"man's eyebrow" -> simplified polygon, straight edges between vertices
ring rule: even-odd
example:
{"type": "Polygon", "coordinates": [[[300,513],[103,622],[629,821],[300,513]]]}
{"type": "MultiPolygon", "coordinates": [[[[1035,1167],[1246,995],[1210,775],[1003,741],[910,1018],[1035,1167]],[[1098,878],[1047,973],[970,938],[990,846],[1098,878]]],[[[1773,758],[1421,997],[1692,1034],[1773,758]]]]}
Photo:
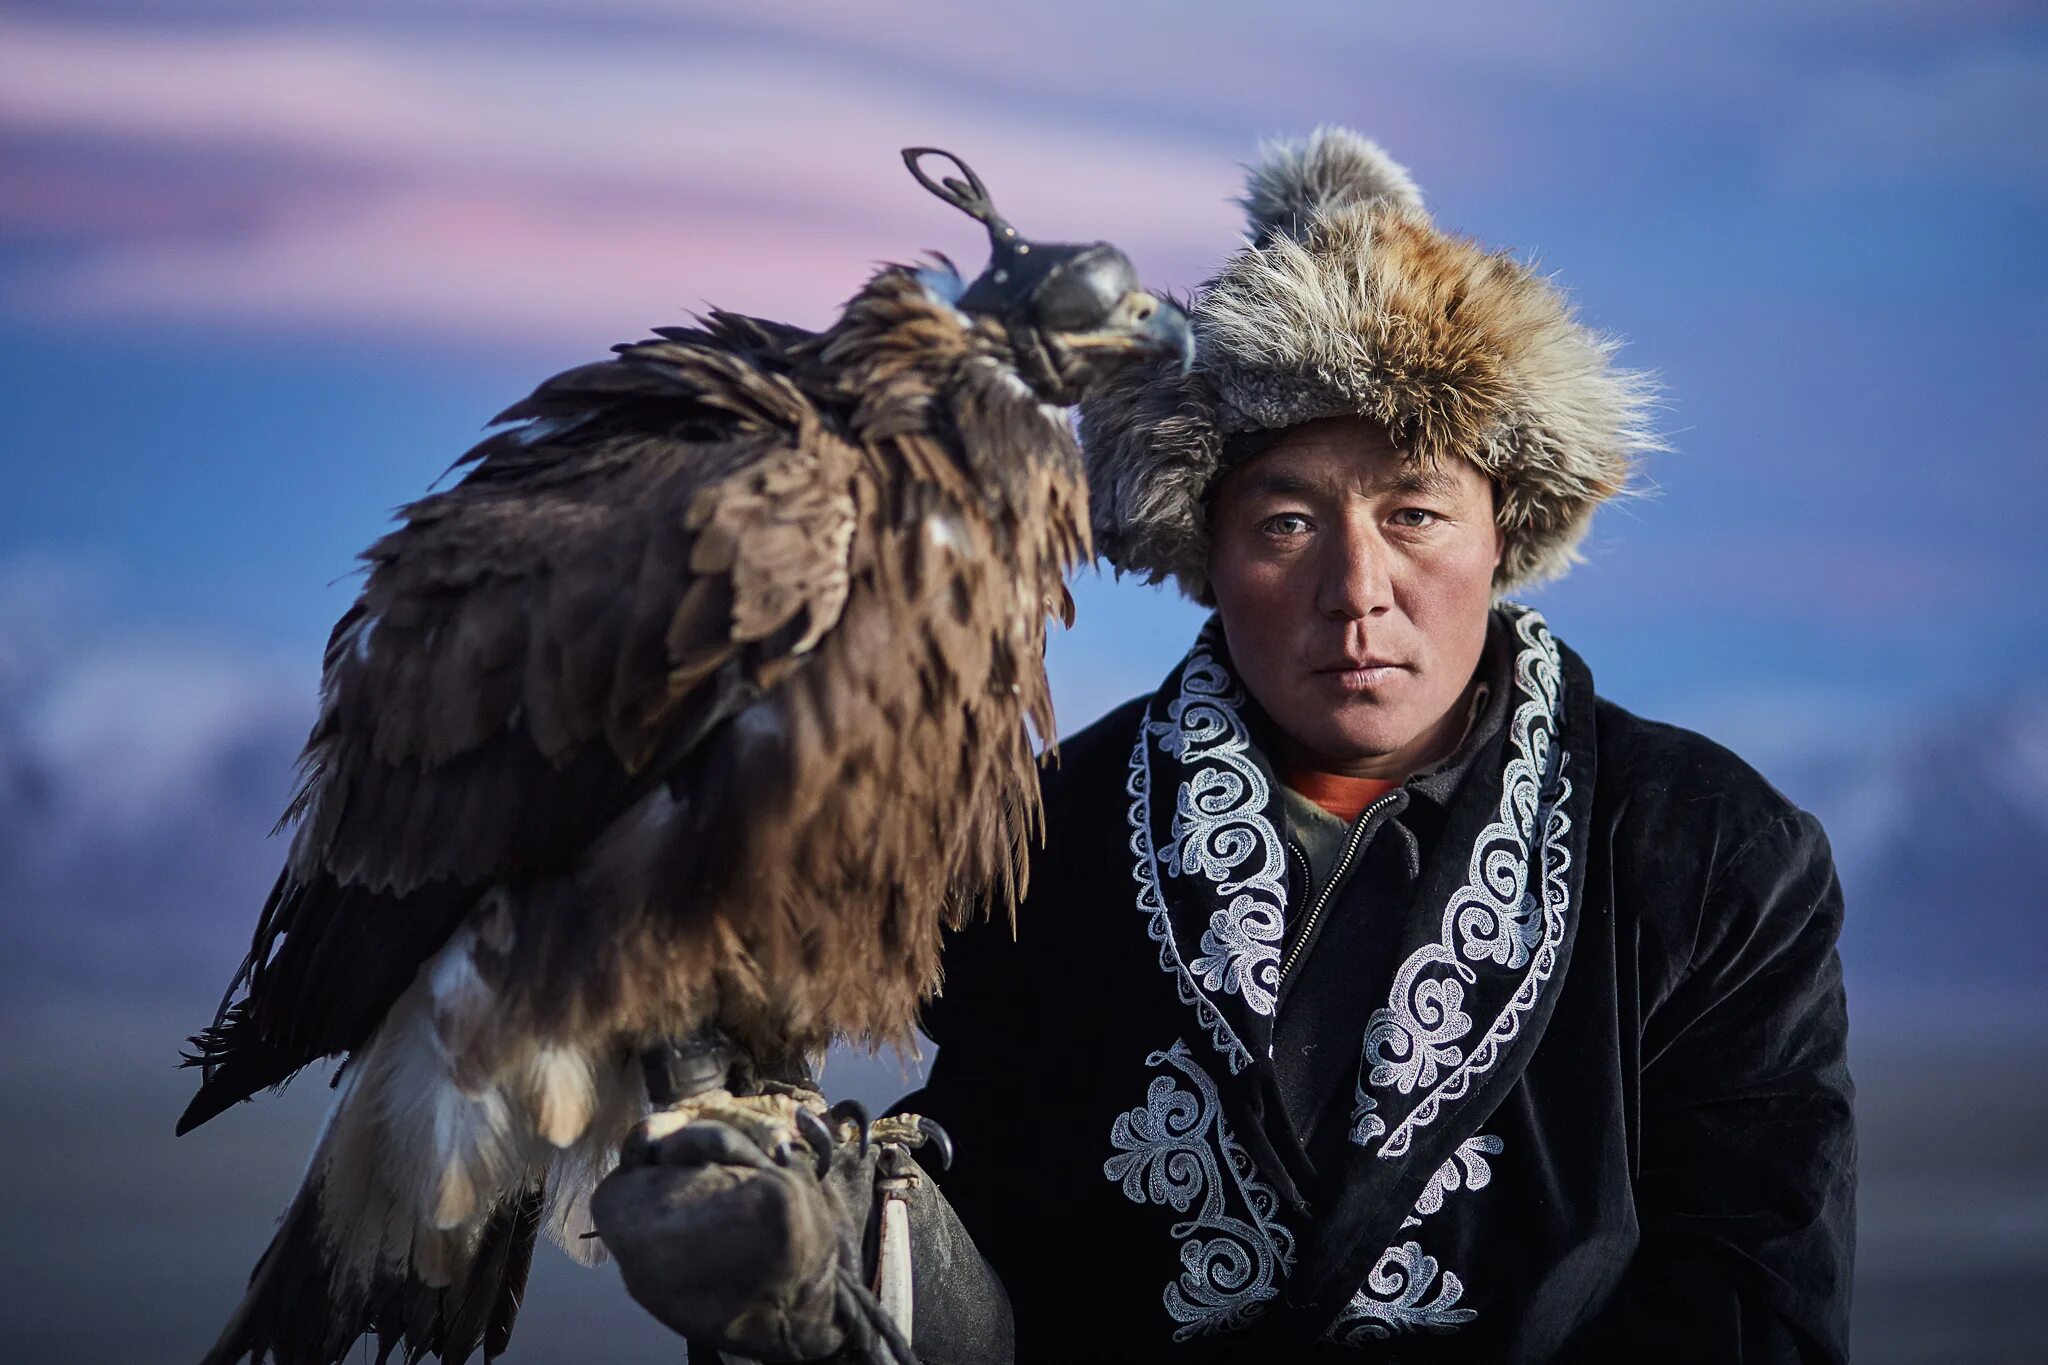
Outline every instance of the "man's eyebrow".
{"type": "Polygon", "coordinates": [[[1456,480],[1445,469],[1416,462],[1404,466],[1400,472],[1379,482],[1386,491],[1404,494],[1447,494],[1455,490],[1456,480]]]}
{"type": "MultiPolygon", "coordinates": [[[[1253,497],[1304,497],[1329,494],[1334,491],[1328,481],[1282,466],[1272,468],[1256,467],[1244,472],[1243,495],[1253,497]]],[[[1456,490],[1456,480],[1446,469],[1417,462],[1406,463],[1397,471],[1375,480],[1368,490],[1374,493],[1404,495],[1448,495],[1456,490]]]]}
{"type": "Polygon", "coordinates": [[[1247,473],[1244,493],[1254,496],[1305,496],[1327,491],[1323,482],[1284,468],[1255,468],[1247,473]]]}

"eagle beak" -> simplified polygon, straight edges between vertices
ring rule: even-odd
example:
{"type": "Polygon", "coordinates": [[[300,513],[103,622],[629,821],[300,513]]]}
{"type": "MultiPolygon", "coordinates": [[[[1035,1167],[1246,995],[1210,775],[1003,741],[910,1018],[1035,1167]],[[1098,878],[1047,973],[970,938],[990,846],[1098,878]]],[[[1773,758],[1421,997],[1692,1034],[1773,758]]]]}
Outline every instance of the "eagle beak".
{"type": "Polygon", "coordinates": [[[1171,302],[1149,295],[1143,295],[1153,305],[1140,325],[1137,336],[1141,347],[1161,356],[1177,356],[1180,361],[1180,371],[1183,378],[1190,371],[1194,357],[1194,340],[1189,322],[1185,314],[1171,302]]]}
{"type": "Polygon", "coordinates": [[[1139,357],[1178,358],[1183,377],[1192,365],[1194,342],[1189,322],[1182,310],[1170,302],[1146,292],[1134,290],[1125,294],[1104,327],[1090,332],[1060,334],[1059,341],[1069,352],[1106,358],[1114,366],[1139,357]]]}

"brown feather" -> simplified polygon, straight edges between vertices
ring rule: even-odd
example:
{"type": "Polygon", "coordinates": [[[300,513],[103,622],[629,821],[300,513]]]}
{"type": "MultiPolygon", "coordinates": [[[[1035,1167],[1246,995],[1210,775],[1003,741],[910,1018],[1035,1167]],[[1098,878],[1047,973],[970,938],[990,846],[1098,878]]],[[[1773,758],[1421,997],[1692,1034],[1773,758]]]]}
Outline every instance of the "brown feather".
{"type": "MultiPolygon", "coordinates": [[[[1073,438],[1006,369],[1007,337],[930,295],[909,271],[888,268],[819,335],[723,313],[552,378],[501,417],[530,424],[480,441],[461,482],[405,508],[403,524],[367,550],[368,581],[329,642],[321,714],[307,746],[291,864],[259,927],[236,1001],[200,1042],[208,1073],[192,1122],[317,1058],[362,1047],[423,962],[489,905],[489,951],[475,954],[497,1008],[459,1038],[466,1083],[484,1083],[517,1039],[615,1054],[716,1023],[770,1072],[794,1070],[832,1039],[907,1044],[919,1006],[937,986],[941,930],[989,907],[1012,913],[1041,816],[1033,741],[1055,733],[1043,663],[1047,614],[1071,615],[1064,574],[1088,553],[1086,491],[1073,438]]],[[[523,1280],[522,1243],[482,1242],[447,1267],[487,1297],[408,1299],[379,1312],[410,1343],[431,1332],[501,1348],[511,1309],[489,1286],[523,1280]]]]}

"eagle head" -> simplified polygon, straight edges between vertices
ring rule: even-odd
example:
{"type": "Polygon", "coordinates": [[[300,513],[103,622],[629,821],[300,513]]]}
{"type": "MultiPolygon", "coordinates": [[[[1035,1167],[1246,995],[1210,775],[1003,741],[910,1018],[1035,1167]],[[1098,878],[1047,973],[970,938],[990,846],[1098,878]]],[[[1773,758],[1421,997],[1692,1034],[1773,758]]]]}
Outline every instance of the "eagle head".
{"type": "Polygon", "coordinates": [[[985,270],[962,290],[954,280],[950,299],[963,313],[996,321],[1008,335],[1018,376],[1045,402],[1070,406],[1095,383],[1129,362],[1143,357],[1176,356],[1185,370],[1193,356],[1193,339],[1185,313],[1172,303],[1144,289],[1128,256],[1111,243],[1048,243],[1026,240],[996,211],[980,179],[959,158],[935,148],[907,148],[902,154],[913,175],[931,192],[985,224],[991,239],[991,257],[985,270]],[[919,164],[924,155],[945,156],[962,174],[935,182],[919,164]]]}

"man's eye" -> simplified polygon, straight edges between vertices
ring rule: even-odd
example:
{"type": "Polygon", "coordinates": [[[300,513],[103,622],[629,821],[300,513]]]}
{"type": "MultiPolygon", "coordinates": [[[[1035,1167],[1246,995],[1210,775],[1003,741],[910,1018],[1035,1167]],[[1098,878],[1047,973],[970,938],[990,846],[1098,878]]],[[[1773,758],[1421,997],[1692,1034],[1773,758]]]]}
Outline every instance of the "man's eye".
{"type": "Polygon", "coordinates": [[[1292,536],[1305,533],[1309,528],[1307,517],[1294,513],[1283,513],[1267,518],[1262,524],[1262,529],[1270,533],[1283,536],[1292,536]]]}
{"type": "Polygon", "coordinates": [[[1411,507],[1401,509],[1394,514],[1396,524],[1410,528],[1422,528],[1433,524],[1440,519],[1435,512],[1424,508],[1411,507]]]}

